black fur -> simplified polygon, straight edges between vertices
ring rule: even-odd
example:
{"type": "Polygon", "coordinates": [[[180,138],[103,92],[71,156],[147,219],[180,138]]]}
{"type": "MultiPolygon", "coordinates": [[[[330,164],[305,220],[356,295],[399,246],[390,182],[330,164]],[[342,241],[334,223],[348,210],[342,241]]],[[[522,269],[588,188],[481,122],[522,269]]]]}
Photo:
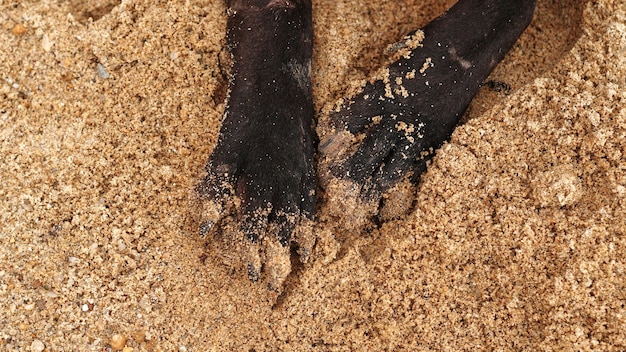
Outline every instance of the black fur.
{"type": "Polygon", "coordinates": [[[316,188],[313,164],[313,144],[314,134],[312,129],[313,111],[310,82],[310,67],[312,44],[311,1],[258,1],[230,0],[229,5],[227,44],[233,60],[229,97],[218,143],[207,166],[207,176],[199,190],[205,197],[220,198],[235,193],[243,202],[240,216],[244,222],[244,231],[250,240],[257,241],[266,221],[281,223],[280,242],[286,245],[290,239],[290,233],[294,224],[286,219],[289,215],[303,214],[309,217],[313,217],[316,200],[315,192],[316,188]],[[260,215],[258,210],[267,208],[270,214],[260,215]]]}
{"type": "MultiPolygon", "coordinates": [[[[227,104],[219,139],[207,166],[207,176],[198,188],[200,195],[211,204],[200,232],[221,231],[228,227],[248,246],[254,247],[246,265],[251,278],[258,279],[261,264],[278,266],[274,249],[269,250],[273,241],[285,247],[294,242],[303,247],[311,246],[310,242],[294,238],[294,229],[303,221],[313,219],[316,205],[316,179],[313,162],[314,152],[313,111],[310,80],[312,35],[311,0],[226,0],[229,8],[227,46],[233,60],[227,104]]],[[[335,129],[363,137],[347,156],[330,156],[333,177],[350,180],[359,185],[361,197],[376,198],[406,176],[415,184],[433,153],[451,134],[474,95],[497,63],[501,60],[530,22],[534,13],[535,0],[460,0],[455,6],[423,28],[424,37],[420,40],[421,32],[413,32],[397,47],[400,58],[388,66],[383,77],[366,85],[360,93],[330,117],[335,129]]],[[[290,266],[275,275],[274,287],[281,284],[290,266]]],[[[319,146],[322,150],[332,141],[332,137],[319,146]]],[[[300,253],[305,258],[307,249],[300,253]]]]}
{"type": "Polygon", "coordinates": [[[420,46],[413,51],[408,58],[403,57],[389,65],[388,83],[378,80],[367,85],[361,93],[332,117],[336,124],[356,135],[365,133],[365,137],[354,154],[333,170],[336,176],[349,178],[365,186],[363,196],[375,195],[387,189],[410,172],[412,182],[416,183],[433,153],[451,134],[477,91],[496,65],[504,56],[531,21],[535,4],[535,0],[461,0],[449,10],[423,28],[424,38],[420,46]],[[373,117],[379,118],[380,122],[374,123],[373,117]]]}

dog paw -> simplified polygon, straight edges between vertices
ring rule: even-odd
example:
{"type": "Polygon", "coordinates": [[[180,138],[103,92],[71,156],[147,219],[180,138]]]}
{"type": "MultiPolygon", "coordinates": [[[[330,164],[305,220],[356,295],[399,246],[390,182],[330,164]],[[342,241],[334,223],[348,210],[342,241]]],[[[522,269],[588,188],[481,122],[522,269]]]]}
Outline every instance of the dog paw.
{"type": "Polygon", "coordinates": [[[310,71],[312,36],[311,12],[310,1],[231,1],[228,20],[227,46],[232,57],[231,77],[226,107],[218,141],[206,167],[206,176],[197,188],[201,201],[201,234],[211,233],[227,242],[229,250],[239,253],[242,263],[250,278],[256,282],[265,272],[270,287],[279,292],[283,281],[290,271],[292,247],[297,247],[301,261],[306,261],[314,241],[311,230],[316,206],[316,177],[313,163],[314,153],[313,107],[311,94],[310,71]]]}
{"type": "Polygon", "coordinates": [[[390,64],[382,69],[352,97],[337,104],[334,110],[327,112],[327,125],[318,127],[320,138],[320,178],[328,200],[337,217],[347,218],[346,226],[359,227],[376,217],[382,221],[396,217],[410,210],[419,178],[437,149],[448,139],[482,83],[531,21],[534,10],[534,0],[516,2],[487,0],[479,1],[462,1],[422,29],[412,33],[390,48],[394,55],[390,64]]]}

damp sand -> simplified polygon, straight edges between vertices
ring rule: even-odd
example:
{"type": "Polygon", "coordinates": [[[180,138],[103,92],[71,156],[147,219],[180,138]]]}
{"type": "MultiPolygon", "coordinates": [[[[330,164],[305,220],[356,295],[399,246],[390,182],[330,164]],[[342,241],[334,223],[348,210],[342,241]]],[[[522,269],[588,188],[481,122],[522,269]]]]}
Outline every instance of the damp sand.
{"type": "MultiPolygon", "coordinates": [[[[226,94],[226,73],[220,59],[224,53],[225,9],[222,1],[103,1],[0,2],[0,302],[0,351],[101,351],[114,348],[129,351],[204,351],[559,350],[625,350],[626,346],[626,66],[626,7],[621,0],[538,2],[535,20],[489,79],[496,83],[482,88],[451,140],[438,152],[416,191],[414,208],[408,215],[362,231],[342,229],[325,206],[320,209],[316,255],[308,264],[296,266],[280,297],[231,268],[238,259],[198,236],[190,194],[215,143],[226,94]]],[[[320,111],[356,87],[382,64],[386,47],[443,12],[454,1],[319,1],[314,1],[315,43],[313,78],[316,109],[320,111]]]]}

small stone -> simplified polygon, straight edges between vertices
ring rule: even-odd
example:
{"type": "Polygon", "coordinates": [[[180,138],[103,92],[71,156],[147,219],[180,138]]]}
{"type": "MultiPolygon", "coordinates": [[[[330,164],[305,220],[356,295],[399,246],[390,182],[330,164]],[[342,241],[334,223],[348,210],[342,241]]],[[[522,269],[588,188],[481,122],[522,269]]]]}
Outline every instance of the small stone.
{"type": "Polygon", "coordinates": [[[42,38],[42,42],[41,44],[44,51],[48,52],[51,50],[54,43],[47,34],[44,34],[42,38]]]}
{"type": "Polygon", "coordinates": [[[22,24],[17,24],[13,27],[12,31],[14,35],[22,35],[26,33],[27,32],[27,28],[22,24]]]}
{"type": "Polygon", "coordinates": [[[122,352],[132,352],[135,350],[131,347],[124,347],[122,350],[122,352]]]}
{"type": "Polygon", "coordinates": [[[97,69],[99,76],[105,79],[108,79],[110,76],[110,74],[109,74],[101,63],[98,63],[97,65],[97,69]]]}
{"type": "Polygon", "coordinates": [[[158,348],[157,350],[156,341],[157,340],[150,339],[145,342],[144,347],[147,351],[155,351],[155,348],[158,352],[159,350],[158,348]]]}
{"type": "Polygon", "coordinates": [[[140,330],[138,330],[131,333],[132,338],[139,344],[143,343],[146,339],[146,335],[144,331],[140,330]]]}
{"type": "Polygon", "coordinates": [[[33,352],[40,352],[44,351],[45,347],[45,345],[42,341],[38,340],[34,340],[31,344],[30,349],[33,352]]]}
{"type": "Polygon", "coordinates": [[[45,309],[46,303],[46,301],[42,299],[38,299],[40,300],[35,301],[35,306],[36,304],[37,309],[41,310],[45,309]]]}
{"type": "Polygon", "coordinates": [[[109,342],[110,346],[115,350],[117,351],[122,350],[125,346],[127,341],[126,337],[120,334],[114,334],[111,338],[109,342]]]}
{"type": "Polygon", "coordinates": [[[146,295],[145,295],[139,300],[138,305],[142,308],[147,312],[150,313],[152,308],[150,298],[146,295]]]}

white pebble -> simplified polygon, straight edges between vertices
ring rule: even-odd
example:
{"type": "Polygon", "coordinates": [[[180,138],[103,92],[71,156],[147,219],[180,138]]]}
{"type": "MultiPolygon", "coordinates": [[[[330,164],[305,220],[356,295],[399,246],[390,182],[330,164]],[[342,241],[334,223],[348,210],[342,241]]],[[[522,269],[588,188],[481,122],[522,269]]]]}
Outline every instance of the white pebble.
{"type": "Polygon", "coordinates": [[[109,74],[101,63],[98,63],[97,65],[97,69],[99,76],[105,79],[107,79],[111,76],[109,74]]]}
{"type": "Polygon", "coordinates": [[[30,349],[33,352],[40,352],[44,351],[45,347],[45,345],[42,341],[38,340],[34,340],[31,344],[30,349]]]}
{"type": "Polygon", "coordinates": [[[49,37],[48,34],[44,34],[42,39],[42,43],[41,44],[44,51],[49,52],[51,49],[54,43],[53,42],[49,37]]]}

